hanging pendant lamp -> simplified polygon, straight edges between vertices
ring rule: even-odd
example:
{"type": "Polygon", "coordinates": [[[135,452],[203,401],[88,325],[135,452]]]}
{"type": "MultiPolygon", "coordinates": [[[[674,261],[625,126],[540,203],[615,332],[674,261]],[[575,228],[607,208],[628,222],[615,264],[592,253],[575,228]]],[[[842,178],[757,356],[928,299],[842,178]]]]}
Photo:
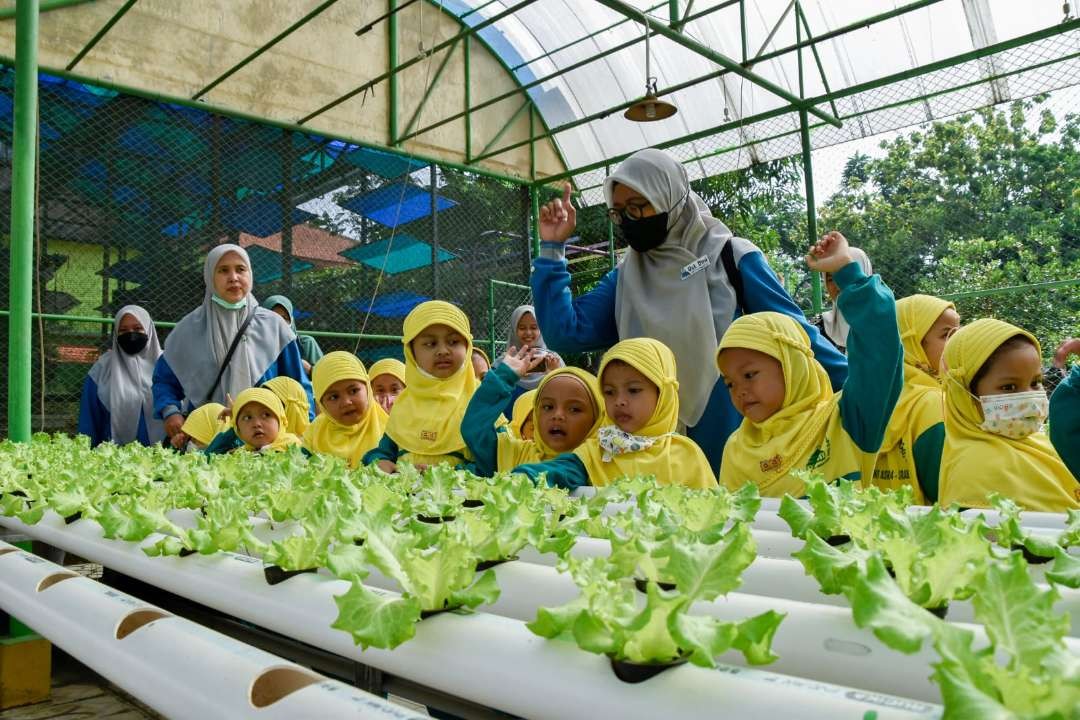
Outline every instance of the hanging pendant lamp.
{"type": "Polygon", "coordinates": [[[676,106],[657,97],[657,78],[651,76],[651,65],[650,30],[648,16],[645,17],[646,70],[645,96],[625,111],[624,118],[636,122],[652,122],[665,119],[675,115],[678,111],[676,106]]]}

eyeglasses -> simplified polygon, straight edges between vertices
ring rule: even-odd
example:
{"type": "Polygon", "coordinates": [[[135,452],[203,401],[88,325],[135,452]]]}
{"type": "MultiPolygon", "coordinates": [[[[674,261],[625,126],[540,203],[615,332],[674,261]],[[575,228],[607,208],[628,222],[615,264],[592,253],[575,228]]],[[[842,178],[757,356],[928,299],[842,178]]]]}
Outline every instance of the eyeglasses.
{"type": "Polygon", "coordinates": [[[612,208],[608,210],[608,218],[611,223],[618,226],[622,224],[624,218],[632,221],[636,220],[640,220],[643,216],[645,209],[650,206],[647,202],[640,204],[629,204],[621,209],[612,208]]]}

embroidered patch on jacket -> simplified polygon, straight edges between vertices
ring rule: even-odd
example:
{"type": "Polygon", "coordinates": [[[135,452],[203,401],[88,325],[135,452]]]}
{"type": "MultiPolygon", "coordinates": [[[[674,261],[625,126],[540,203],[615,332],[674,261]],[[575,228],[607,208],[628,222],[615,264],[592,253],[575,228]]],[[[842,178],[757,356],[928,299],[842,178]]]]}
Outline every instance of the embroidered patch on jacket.
{"type": "Polygon", "coordinates": [[[810,457],[807,463],[807,469],[812,470],[822,466],[828,462],[831,455],[831,442],[826,438],[824,442],[810,457]]]}
{"type": "Polygon", "coordinates": [[[706,268],[710,266],[711,262],[708,256],[702,256],[683,267],[680,273],[680,279],[685,280],[706,268]]]}
{"type": "Polygon", "coordinates": [[[759,466],[761,472],[765,473],[778,471],[782,465],[782,456],[778,454],[768,459],[760,461],[759,466]]]}
{"type": "Polygon", "coordinates": [[[421,440],[430,441],[435,441],[437,438],[437,431],[423,430],[420,433],[421,440]]]}

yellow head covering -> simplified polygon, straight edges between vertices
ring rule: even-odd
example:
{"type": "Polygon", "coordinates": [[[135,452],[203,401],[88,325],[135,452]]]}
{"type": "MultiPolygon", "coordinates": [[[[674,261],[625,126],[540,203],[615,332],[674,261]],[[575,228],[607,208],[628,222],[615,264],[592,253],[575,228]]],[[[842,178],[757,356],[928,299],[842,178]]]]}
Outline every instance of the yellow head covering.
{"type": "MultiPolygon", "coordinates": [[[[287,446],[301,444],[301,439],[289,431],[287,416],[283,404],[276,394],[267,388],[249,388],[238,395],[233,404],[234,411],[233,415],[235,424],[246,405],[254,403],[264,406],[276,415],[280,425],[277,437],[270,444],[261,449],[284,450],[287,446]]],[[[255,449],[245,441],[244,449],[255,449]]]]}
{"type": "Polygon", "coordinates": [[[780,410],[759,424],[745,418],[726,444],[721,465],[721,483],[730,488],[754,481],[764,496],[774,496],[790,490],[772,487],[786,480],[790,471],[803,467],[811,454],[822,442],[838,406],[827,373],[813,356],[808,335],[802,326],[790,316],[774,312],[760,312],[742,316],[735,320],[724,335],[717,350],[717,363],[721,351],[730,348],[745,348],[764,353],[780,362],[785,382],[784,400],[780,410]]]}
{"type": "Polygon", "coordinates": [[[388,357],[378,360],[370,367],[368,375],[372,379],[384,374],[390,375],[396,378],[405,384],[405,364],[395,358],[388,357]]]}
{"type": "MultiPolygon", "coordinates": [[[[568,366],[554,370],[546,375],[535,390],[520,396],[531,395],[531,402],[527,409],[534,413],[534,438],[530,442],[513,436],[508,432],[498,433],[497,457],[498,471],[508,471],[521,464],[541,462],[556,457],[559,453],[546,444],[535,421],[536,414],[542,393],[547,384],[556,377],[569,375],[581,382],[591,400],[595,419],[585,439],[594,438],[597,431],[604,421],[604,405],[597,378],[586,370],[568,366]]],[[[515,403],[515,417],[517,417],[517,403],[515,403]]]]}
{"type": "Polygon", "coordinates": [[[441,301],[429,301],[416,306],[405,319],[403,329],[403,341],[405,358],[405,389],[396,401],[385,431],[403,452],[416,455],[437,456],[465,452],[467,448],[460,432],[460,425],[469,401],[478,384],[471,365],[472,341],[469,320],[461,310],[449,303],[441,301]],[[434,377],[420,369],[412,352],[411,343],[425,328],[438,324],[450,326],[467,340],[464,362],[450,377],[443,379],[434,377]]]}
{"type": "Polygon", "coordinates": [[[208,403],[192,411],[186,419],[180,430],[204,446],[209,445],[217,434],[228,427],[228,421],[218,419],[225,406],[218,403],[208,403]]]}
{"type": "Polygon", "coordinates": [[[334,351],[323,356],[314,366],[312,374],[313,386],[317,404],[322,412],[309,427],[303,437],[305,446],[314,452],[330,454],[346,459],[351,467],[358,467],[364,454],[378,445],[385,427],[386,414],[374,399],[367,373],[361,361],[353,354],[343,351],[334,351]],[[350,425],[344,425],[334,420],[322,405],[322,398],[332,385],[343,380],[356,380],[362,382],[367,390],[367,410],[360,422],[350,425]]]}
{"type": "Polygon", "coordinates": [[[486,352],[481,348],[477,346],[473,346],[471,351],[472,353],[480,355],[485,361],[489,368],[491,367],[491,361],[486,352]]]}
{"type": "Polygon", "coordinates": [[[987,494],[996,491],[1012,499],[1023,508],[1036,511],[1062,512],[1070,508],[1080,508],[1080,485],[1068,470],[1044,433],[1038,432],[1018,440],[980,429],[983,419],[980,404],[969,388],[975,374],[1002,343],[1017,335],[1026,336],[1042,352],[1037,340],[1025,330],[1000,320],[979,319],[960,329],[949,340],[944,351],[943,364],[947,369],[944,380],[946,437],[942,455],[939,503],[944,506],[955,502],[965,507],[987,507],[987,494]]]}
{"type": "Polygon", "coordinates": [[[637,369],[659,389],[659,397],[652,415],[644,427],[637,431],[637,435],[658,438],[654,443],[641,450],[615,455],[605,462],[604,453],[597,438],[590,438],[573,452],[587,468],[591,483],[595,486],[605,486],[623,477],[639,475],[654,475],[659,483],[683,485],[696,488],[716,487],[716,481],[707,460],[699,447],[687,437],[674,434],[678,423],[679,400],[675,358],[668,346],[652,338],[634,338],[619,342],[603,355],[599,377],[612,361],[621,361],[637,369]]]}
{"type": "Polygon", "coordinates": [[[278,376],[262,384],[264,387],[272,391],[283,402],[290,432],[301,437],[308,428],[310,408],[308,396],[302,385],[291,377],[285,376],[278,376]]]}
{"type": "Polygon", "coordinates": [[[522,430],[525,423],[534,411],[535,399],[537,395],[537,390],[535,389],[523,393],[517,397],[514,403],[512,411],[512,416],[509,423],[511,432],[518,438],[524,439],[522,430]]]}

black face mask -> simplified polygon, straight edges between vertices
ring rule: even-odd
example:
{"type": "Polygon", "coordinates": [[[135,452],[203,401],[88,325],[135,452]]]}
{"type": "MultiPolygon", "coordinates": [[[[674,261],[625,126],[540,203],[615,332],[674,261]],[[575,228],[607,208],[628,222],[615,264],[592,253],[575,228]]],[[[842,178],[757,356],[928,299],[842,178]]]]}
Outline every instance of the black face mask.
{"type": "Polygon", "coordinates": [[[645,252],[660,246],[666,239],[669,214],[666,212],[634,220],[623,216],[619,229],[622,235],[632,249],[638,252],[645,252]]]}
{"type": "Polygon", "coordinates": [[[117,337],[117,343],[121,350],[130,355],[135,355],[142,351],[147,345],[149,338],[146,333],[138,332],[121,333],[117,337]]]}

